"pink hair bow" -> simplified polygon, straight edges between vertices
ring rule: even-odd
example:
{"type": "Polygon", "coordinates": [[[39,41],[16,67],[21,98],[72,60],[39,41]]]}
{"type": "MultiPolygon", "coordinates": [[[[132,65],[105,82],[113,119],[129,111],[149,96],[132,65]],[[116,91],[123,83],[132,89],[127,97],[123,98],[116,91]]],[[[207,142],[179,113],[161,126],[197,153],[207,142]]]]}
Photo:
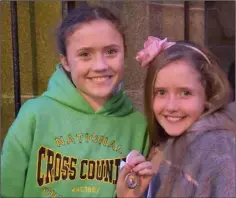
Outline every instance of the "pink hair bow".
{"type": "Polygon", "coordinates": [[[156,37],[149,36],[147,40],[144,44],[144,49],[143,49],[137,53],[136,58],[136,59],[141,66],[141,67],[145,67],[146,66],[162,51],[175,44],[175,42],[167,42],[167,38],[166,38],[162,40],[156,37]]]}

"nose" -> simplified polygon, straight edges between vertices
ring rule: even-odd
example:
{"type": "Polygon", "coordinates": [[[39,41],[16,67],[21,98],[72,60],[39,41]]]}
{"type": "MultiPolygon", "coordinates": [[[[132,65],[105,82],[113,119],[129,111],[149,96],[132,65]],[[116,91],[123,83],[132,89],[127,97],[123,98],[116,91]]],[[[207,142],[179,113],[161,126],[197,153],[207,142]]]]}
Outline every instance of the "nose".
{"type": "Polygon", "coordinates": [[[175,97],[175,96],[171,96],[167,99],[166,106],[166,110],[170,112],[174,112],[178,110],[178,105],[179,107],[178,102],[178,98],[175,97]]]}
{"type": "Polygon", "coordinates": [[[105,57],[101,55],[98,55],[93,65],[93,69],[96,71],[103,71],[108,69],[108,65],[105,57]]]}

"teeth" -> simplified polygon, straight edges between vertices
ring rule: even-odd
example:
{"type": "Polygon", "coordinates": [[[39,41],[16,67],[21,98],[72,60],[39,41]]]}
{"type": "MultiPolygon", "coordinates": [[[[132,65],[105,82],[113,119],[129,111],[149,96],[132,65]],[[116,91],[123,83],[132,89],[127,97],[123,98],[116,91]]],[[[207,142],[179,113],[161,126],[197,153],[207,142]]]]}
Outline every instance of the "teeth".
{"type": "Polygon", "coordinates": [[[183,118],[177,117],[173,117],[167,116],[167,118],[166,116],[167,120],[172,121],[178,121],[182,119],[183,118]]]}
{"type": "Polygon", "coordinates": [[[91,78],[92,80],[97,82],[101,82],[105,81],[109,79],[109,77],[99,77],[95,78],[91,78]]]}

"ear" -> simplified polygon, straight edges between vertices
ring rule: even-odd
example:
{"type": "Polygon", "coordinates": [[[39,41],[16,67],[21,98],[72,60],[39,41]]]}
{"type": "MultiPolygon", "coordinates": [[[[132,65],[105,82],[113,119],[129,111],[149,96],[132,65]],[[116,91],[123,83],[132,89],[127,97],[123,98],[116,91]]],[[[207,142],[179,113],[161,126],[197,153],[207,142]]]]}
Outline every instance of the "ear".
{"type": "Polygon", "coordinates": [[[61,62],[64,69],[68,72],[70,72],[70,67],[68,63],[68,61],[66,57],[67,56],[65,56],[61,54],[60,55],[60,62],[61,62]]]}

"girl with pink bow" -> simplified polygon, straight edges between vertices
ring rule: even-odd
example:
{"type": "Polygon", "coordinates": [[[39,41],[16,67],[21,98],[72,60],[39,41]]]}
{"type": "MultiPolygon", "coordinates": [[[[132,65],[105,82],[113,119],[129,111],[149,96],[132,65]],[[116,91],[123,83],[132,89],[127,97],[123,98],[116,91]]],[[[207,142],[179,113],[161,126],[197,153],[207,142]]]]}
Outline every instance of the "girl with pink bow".
{"type": "Polygon", "coordinates": [[[151,151],[148,159],[145,159],[138,151],[133,151],[129,154],[128,159],[124,167],[120,173],[117,185],[117,197],[228,197],[235,197],[235,130],[236,128],[233,119],[235,112],[232,108],[232,104],[228,104],[230,90],[228,81],[226,75],[220,67],[215,56],[206,49],[193,43],[184,41],[168,42],[167,39],[162,40],[154,37],[149,37],[144,45],[144,49],[138,53],[136,59],[142,67],[147,67],[148,69],[144,87],[145,99],[145,111],[148,122],[148,130],[150,138],[151,151]],[[132,188],[125,182],[131,173],[136,176],[136,183],[132,188]]]}

